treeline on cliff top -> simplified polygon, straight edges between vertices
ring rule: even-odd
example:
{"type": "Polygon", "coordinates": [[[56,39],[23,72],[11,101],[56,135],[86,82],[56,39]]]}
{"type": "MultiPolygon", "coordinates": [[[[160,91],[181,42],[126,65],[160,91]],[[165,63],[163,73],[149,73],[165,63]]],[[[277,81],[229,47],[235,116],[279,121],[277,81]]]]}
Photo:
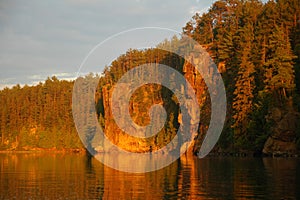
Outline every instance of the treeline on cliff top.
{"type": "MultiPolygon", "coordinates": [[[[276,108],[280,110],[282,114],[292,110],[296,112],[300,110],[300,6],[299,0],[287,0],[269,1],[265,4],[255,0],[221,0],[215,2],[206,13],[194,15],[190,21],[183,28],[183,33],[191,37],[203,46],[209,53],[217,65],[225,83],[228,107],[227,112],[227,117],[223,132],[216,148],[239,151],[246,150],[261,152],[268,137],[272,135],[275,121],[272,114],[272,109],[276,108]]],[[[15,86],[10,89],[6,88],[0,91],[0,98],[1,106],[0,117],[1,149],[30,149],[38,147],[43,148],[83,148],[76,131],[72,117],[72,91],[74,82],[64,81],[53,77],[35,86],[15,86]]],[[[188,74],[184,69],[186,64],[184,59],[170,53],[155,48],[144,50],[130,50],[106,67],[100,79],[95,100],[100,124],[106,129],[111,119],[105,114],[104,103],[108,97],[103,95],[103,88],[110,89],[126,71],[146,62],[161,63],[173,67],[184,75],[188,74]]],[[[153,92],[148,104],[156,103],[162,101],[171,106],[166,106],[169,116],[162,134],[159,134],[159,138],[153,138],[152,145],[162,146],[173,137],[178,127],[178,108],[174,99],[168,90],[160,86],[154,85],[136,92],[131,102],[137,105],[139,113],[132,113],[134,119],[141,125],[149,123],[146,107],[139,100],[153,92]]],[[[201,125],[204,129],[199,128],[199,136],[195,140],[201,140],[208,123],[210,110],[204,104],[209,102],[202,99],[201,125]]],[[[300,137],[299,128],[295,128],[290,136],[294,138],[293,143],[300,143],[300,137]]],[[[179,39],[175,37],[170,41],[166,41],[158,45],[170,45],[176,48],[179,39]]],[[[205,83],[192,86],[199,88],[206,88],[205,83]]],[[[197,97],[208,96],[207,92],[202,91],[197,97]]],[[[93,74],[86,78],[96,78],[93,74]]],[[[88,131],[88,124],[83,124],[88,131]]]]}

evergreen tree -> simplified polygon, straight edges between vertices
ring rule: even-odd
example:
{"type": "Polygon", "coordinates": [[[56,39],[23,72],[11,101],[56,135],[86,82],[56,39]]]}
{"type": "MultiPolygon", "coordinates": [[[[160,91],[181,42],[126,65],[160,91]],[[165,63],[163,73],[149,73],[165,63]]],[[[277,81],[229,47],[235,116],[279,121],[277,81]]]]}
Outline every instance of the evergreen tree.
{"type": "Polygon", "coordinates": [[[254,79],[254,75],[255,69],[251,59],[252,42],[254,37],[253,30],[253,26],[250,22],[238,30],[239,40],[237,46],[240,55],[239,64],[239,68],[236,80],[234,95],[235,95],[232,106],[234,111],[233,118],[234,121],[233,126],[237,131],[238,134],[244,134],[247,124],[249,114],[251,113],[253,98],[254,97],[253,92],[255,85],[254,79]]]}
{"type": "Polygon", "coordinates": [[[294,79],[295,78],[294,73],[293,59],[297,58],[293,54],[290,43],[289,38],[284,32],[281,28],[275,25],[273,34],[270,37],[268,48],[269,53],[265,65],[265,91],[270,92],[274,92],[279,101],[282,103],[287,97],[295,88],[294,79]]]}

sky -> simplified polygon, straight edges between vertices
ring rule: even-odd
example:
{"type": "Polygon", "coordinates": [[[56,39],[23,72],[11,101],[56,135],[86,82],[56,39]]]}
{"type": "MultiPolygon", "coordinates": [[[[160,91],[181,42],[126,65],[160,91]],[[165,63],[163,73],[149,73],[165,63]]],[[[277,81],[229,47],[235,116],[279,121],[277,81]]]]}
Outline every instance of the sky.
{"type": "MultiPolygon", "coordinates": [[[[43,1],[37,0],[10,0],[8,1],[0,0],[0,89],[6,87],[10,87],[16,84],[25,84],[32,85],[44,80],[48,77],[56,76],[60,79],[71,79],[75,78],[82,62],[89,52],[98,44],[115,34],[131,29],[142,27],[159,27],[176,31],[181,32],[183,27],[191,18],[197,12],[205,12],[212,4],[214,0],[103,0],[47,0],[43,1]]],[[[164,41],[163,34],[157,34],[157,41],[164,41]]],[[[99,72],[103,69],[105,64],[101,63],[99,66],[99,72]]],[[[126,38],[118,42],[126,42],[126,38]]]]}

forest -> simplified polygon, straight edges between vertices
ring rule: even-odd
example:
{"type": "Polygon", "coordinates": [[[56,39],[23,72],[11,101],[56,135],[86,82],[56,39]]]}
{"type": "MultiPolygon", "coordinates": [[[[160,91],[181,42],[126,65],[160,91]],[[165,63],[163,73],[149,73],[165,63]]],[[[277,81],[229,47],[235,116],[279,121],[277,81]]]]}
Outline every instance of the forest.
{"type": "MultiPolygon", "coordinates": [[[[220,138],[213,152],[245,152],[253,154],[273,154],[294,155],[298,153],[300,148],[300,6],[299,0],[271,0],[266,3],[255,0],[220,0],[213,3],[207,12],[202,14],[197,13],[192,18],[183,28],[182,33],[194,39],[207,51],[218,67],[225,85],[227,100],[227,114],[224,128],[220,138]]],[[[130,111],[132,119],[139,125],[145,125],[149,122],[148,109],[154,104],[162,104],[166,110],[168,115],[166,125],[157,135],[150,138],[139,140],[126,134],[119,130],[112,116],[109,102],[114,84],[129,70],[144,63],[155,63],[164,64],[177,70],[190,82],[195,91],[201,107],[201,120],[192,151],[197,152],[206,133],[210,118],[209,97],[205,83],[201,77],[185,59],[167,51],[163,51],[160,47],[170,46],[175,49],[180,49],[179,42],[182,38],[173,37],[170,41],[166,40],[159,44],[156,48],[141,50],[130,49],[106,67],[101,75],[87,74],[85,79],[99,79],[98,85],[95,97],[95,104],[99,121],[105,133],[111,141],[127,151],[142,152],[159,149],[170,141],[176,133],[180,123],[180,111],[175,97],[167,88],[154,84],[146,85],[135,91],[130,102],[130,111]]],[[[5,88],[0,91],[1,108],[0,113],[0,150],[70,149],[82,149],[83,145],[78,136],[74,123],[72,113],[72,94],[74,81],[59,80],[54,76],[37,85],[31,86],[23,86],[17,85],[11,88],[5,88]]],[[[94,128],[83,122],[80,127],[89,132],[94,128]]],[[[95,149],[100,145],[95,143],[95,149]]]]}

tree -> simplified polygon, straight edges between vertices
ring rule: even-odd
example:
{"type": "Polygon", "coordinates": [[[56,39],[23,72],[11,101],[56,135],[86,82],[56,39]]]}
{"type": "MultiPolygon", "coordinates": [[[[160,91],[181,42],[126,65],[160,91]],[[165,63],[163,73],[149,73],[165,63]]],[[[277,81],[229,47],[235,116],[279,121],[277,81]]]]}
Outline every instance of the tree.
{"type": "Polygon", "coordinates": [[[295,85],[294,80],[295,79],[293,61],[296,57],[292,52],[290,43],[289,38],[279,26],[275,25],[273,34],[270,37],[268,48],[269,52],[265,65],[265,91],[270,92],[275,92],[279,101],[282,103],[287,98],[288,94],[291,95],[291,92],[295,89],[295,85]]]}
{"type": "Polygon", "coordinates": [[[255,85],[254,78],[254,74],[255,70],[254,65],[251,60],[252,41],[254,37],[253,30],[253,24],[249,23],[238,30],[238,34],[239,38],[237,46],[239,53],[239,68],[236,80],[234,95],[235,95],[232,106],[234,111],[233,118],[234,121],[233,126],[237,131],[238,135],[240,134],[244,134],[247,126],[248,117],[251,112],[252,108],[253,98],[254,97],[253,92],[255,85]]]}

